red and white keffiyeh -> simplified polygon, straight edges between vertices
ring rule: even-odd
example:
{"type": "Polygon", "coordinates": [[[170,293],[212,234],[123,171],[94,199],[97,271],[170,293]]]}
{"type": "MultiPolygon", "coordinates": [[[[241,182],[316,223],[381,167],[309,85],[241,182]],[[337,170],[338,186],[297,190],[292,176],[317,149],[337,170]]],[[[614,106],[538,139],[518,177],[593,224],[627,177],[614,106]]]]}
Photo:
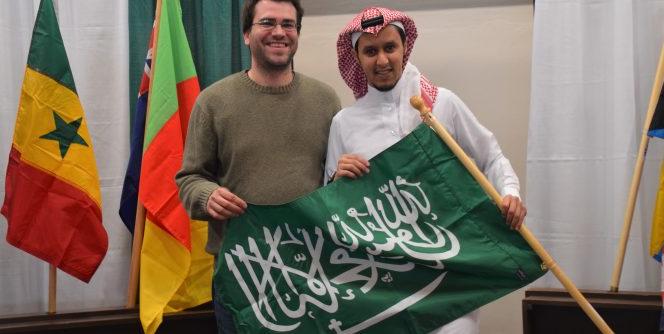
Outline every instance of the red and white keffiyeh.
{"type": "MultiPolygon", "coordinates": [[[[417,37],[417,29],[413,20],[404,13],[391,9],[379,7],[369,7],[360,12],[340,33],[337,43],[338,65],[341,75],[346,83],[352,90],[356,99],[363,97],[368,91],[367,85],[368,85],[366,76],[361,66],[356,60],[354,48],[352,44],[352,34],[355,32],[362,32],[374,34],[378,34],[384,27],[392,22],[398,21],[402,23],[406,37],[403,63],[405,67],[410,55],[417,37]],[[362,28],[362,22],[381,22],[380,17],[382,17],[382,23],[362,28]]],[[[421,74],[420,83],[423,99],[431,105],[435,102],[438,90],[439,89],[421,74]]]]}

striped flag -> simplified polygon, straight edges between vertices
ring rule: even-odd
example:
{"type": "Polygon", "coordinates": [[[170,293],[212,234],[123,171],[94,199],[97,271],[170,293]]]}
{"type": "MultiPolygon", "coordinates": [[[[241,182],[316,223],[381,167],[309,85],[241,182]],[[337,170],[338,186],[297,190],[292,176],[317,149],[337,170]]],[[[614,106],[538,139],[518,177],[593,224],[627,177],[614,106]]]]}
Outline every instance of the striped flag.
{"type": "Polygon", "coordinates": [[[650,253],[657,261],[662,262],[662,249],[664,246],[664,161],[661,166],[659,186],[654,207],[653,218],[651,229],[650,249],[650,253]]]}
{"type": "MultiPolygon", "coordinates": [[[[664,300],[664,263],[662,260],[662,255],[664,251],[664,161],[660,173],[660,179],[659,186],[654,207],[653,219],[651,227],[650,254],[659,262],[662,269],[660,275],[662,300],[664,300]]],[[[648,115],[645,123],[649,122],[647,136],[654,137],[664,138],[664,100],[663,96],[664,74],[664,45],[660,51],[660,56],[650,101],[648,115]],[[655,97],[658,101],[653,101],[655,97]]],[[[660,332],[664,332],[664,308],[660,317],[660,332]]]]}
{"type": "MultiPolygon", "coordinates": [[[[664,138],[664,98],[662,98],[664,81],[664,46],[662,46],[660,53],[659,61],[654,81],[646,119],[646,125],[648,129],[647,135],[651,137],[657,137],[664,138]]],[[[659,189],[657,193],[651,228],[650,253],[657,261],[662,262],[662,249],[664,246],[664,162],[661,168],[659,189]]],[[[664,285],[662,289],[664,292],[664,285]]]]}
{"type": "Polygon", "coordinates": [[[1,211],[8,221],[7,242],[57,267],[82,281],[89,282],[105,255],[108,247],[108,238],[102,223],[100,186],[92,144],[82,106],[79,100],[53,6],[52,0],[42,0],[37,15],[30,47],[7,170],[5,191],[6,195],[1,211]]]}
{"type": "MultiPolygon", "coordinates": [[[[140,180],[138,184],[138,199],[146,210],[145,229],[140,264],[140,317],[145,333],[155,333],[161,323],[164,312],[175,312],[210,301],[213,258],[203,251],[207,235],[207,223],[197,221],[190,221],[178,197],[174,176],[180,168],[189,117],[194,102],[200,90],[196,73],[181,18],[180,3],[176,0],[158,1],[151,47],[152,51],[151,72],[149,83],[141,86],[142,96],[147,96],[147,112],[142,120],[138,113],[135,122],[144,122],[144,126],[136,125],[138,137],[142,138],[142,148],[139,141],[133,141],[136,152],[142,152],[142,157],[137,165],[140,171],[140,180]]],[[[148,51],[148,67],[151,62],[148,51]]]]}
{"type": "MultiPolygon", "coordinates": [[[[661,291],[663,301],[664,299],[664,270],[662,258],[664,243],[664,161],[661,166],[659,186],[656,198],[651,229],[650,254],[660,263],[660,267],[662,267],[661,278],[661,291]]],[[[664,332],[664,309],[661,314],[660,325],[660,332],[664,332]]]]}

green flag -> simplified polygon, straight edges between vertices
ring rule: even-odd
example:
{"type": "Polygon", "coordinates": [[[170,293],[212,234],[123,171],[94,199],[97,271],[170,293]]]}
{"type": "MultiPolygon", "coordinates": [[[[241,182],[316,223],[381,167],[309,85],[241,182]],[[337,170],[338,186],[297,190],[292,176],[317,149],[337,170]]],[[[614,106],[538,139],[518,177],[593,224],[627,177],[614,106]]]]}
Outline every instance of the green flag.
{"type": "Polygon", "coordinates": [[[371,160],[371,172],[357,180],[342,179],[290,203],[274,206],[250,206],[242,216],[230,222],[219,258],[220,263],[214,278],[219,291],[214,293],[234,314],[237,329],[241,333],[295,332],[300,333],[427,333],[485,304],[526,285],[546,273],[541,261],[519,234],[508,228],[499,210],[453,154],[429,127],[422,125],[409,135],[371,160]]]}

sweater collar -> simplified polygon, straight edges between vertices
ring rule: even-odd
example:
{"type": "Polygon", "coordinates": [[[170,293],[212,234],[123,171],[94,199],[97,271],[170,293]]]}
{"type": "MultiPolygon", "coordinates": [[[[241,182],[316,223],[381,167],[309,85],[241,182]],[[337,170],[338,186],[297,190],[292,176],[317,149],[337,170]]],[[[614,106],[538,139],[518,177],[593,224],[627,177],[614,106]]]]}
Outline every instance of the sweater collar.
{"type": "Polygon", "coordinates": [[[250,79],[248,75],[248,71],[244,70],[241,75],[242,81],[252,89],[258,92],[268,94],[286,94],[291,92],[294,88],[298,86],[301,79],[300,73],[294,72],[293,78],[289,84],[281,86],[264,86],[257,83],[250,79]]]}

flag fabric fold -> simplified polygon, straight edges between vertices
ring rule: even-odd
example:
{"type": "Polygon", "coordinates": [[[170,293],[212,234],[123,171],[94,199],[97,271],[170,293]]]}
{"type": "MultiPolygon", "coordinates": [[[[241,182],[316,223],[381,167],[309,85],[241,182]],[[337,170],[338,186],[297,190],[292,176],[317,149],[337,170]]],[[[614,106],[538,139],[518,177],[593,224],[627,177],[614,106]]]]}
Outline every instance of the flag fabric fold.
{"type": "MultiPolygon", "coordinates": [[[[663,301],[664,299],[664,269],[662,260],[662,256],[664,249],[664,161],[661,166],[659,185],[654,206],[653,218],[651,228],[650,253],[659,263],[661,270],[660,276],[661,282],[661,293],[663,301]]],[[[660,326],[660,332],[664,332],[664,308],[661,313],[660,326]]]]}
{"type": "Polygon", "coordinates": [[[660,177],[658,190],[654,206],[653,217],[651,228],[650,248],[650,253],[658,262],[662,262],[662,249],[664,246],[664,162],[663,162],[660,169],[660,177]]]}
{"type": "MultiPolygon", "coordinates": [[[[663,65],[664,59],[664,45],[661,50],[660,59],[658,67],[658,72],[655,76],[651,98],[657,96],[657,101],[653,110],[649,109],[646,124],[649,122],[647,136],[654,137],[664,138],[664,88],[663,90],[664,82],[661,82],[664,71],[663,65]],[[652,112],[652,118],[648,119],[651,115],[652,112]]],[[[662,262],[662,249],[664,246],[664,161],[660,173],[660,181],[655,203],[654,208],[653,220],[651,227],[650,253],[657,261],[662,262]]]]}
{"type": "MultiPolygon", "coordinates": [[[[661,269],[660,277],[661,281],[660,291],[664,302],[664,262],[662,262],[662,255],[664,252],[664,161],[661,165],[659,186],[655,201],[651,231],[649,252],[652,257],[658,261],[661,269]]],[[[660,62],[658,66],[658,72],[655,76],[655,80],[652,95],[658,97],[648,128],[647,136],[651,137],[664,138],[664,94],[663,83],[658,84],[657,80],[661,80],[662,72],[662,62],[664,55],[664,45],[660,52],[660,62]]],[[[660,321],[660,332],[664,332],[664,307],[661,312],[660,321]]]]}
{"type": "MultiPolygon", "coordinates": [[[[164,312],[175,312],[210,301],[213,257],[203,251],[207,233],[207,222],[190,221],[179,199],[174,178],[181,165],[187,126],[192,106],[200,90],[192,58],[182,22],[179,0],[163,0],[158,2],[152,41],[146,64],[151,76],[145,77],[141,89],[138,108],[147,97],[147,112],[143,115],[137,112],[132,151],[137,151],[136,158],[129,166],[127,176],[131,189],[125,189],[130,196],[138,183],[138,200],[146,211],[144,237],[141,252],[139,294],[140,319],[146,334],[155,333],[162,321],[164,312]]],[[[128,196],[122,200],[129,208],[123,214],[123,220],[134,222],[135,208],[128,196]]]]}
{"type": "Polygon", "coordinates": [[[450,150],[427,125],[421,125],[409,135],[371,160],[371,173],[357,180],[341,179],[290,203],[273,206],[249,206],[243,215],[230,221],[215,274],[215,298],[233,312],[239,333],[309,333],[320,332],[353,333],[427,333],[487,303],[528,284],[547,272],[539,258],[517,232],[509,229],[499,210],[450,150]]]}
{"type": "Polygon", "coordinates": [[[42,0],[36,17],[20,99],[6,177],[5,198],[1,211],[8,221],[7,242],[51,264],[82,281],[89,282],[105,255],[108,247],[108,237],[102,223],[100,186],[91,138],[88,129],[83,109],[79,100],[53,6],[52,0],[42,0]]]}

